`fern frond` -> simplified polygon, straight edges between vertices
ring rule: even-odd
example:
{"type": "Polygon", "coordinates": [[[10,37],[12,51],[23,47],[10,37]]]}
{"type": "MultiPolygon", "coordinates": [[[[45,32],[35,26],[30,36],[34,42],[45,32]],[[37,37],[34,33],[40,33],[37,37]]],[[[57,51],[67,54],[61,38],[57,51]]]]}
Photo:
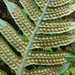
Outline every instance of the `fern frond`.
{"type": "Polygon", "coordinates": [[[52,53],[46,52],[32,51],[33,49],[38,48],[45,48],[43,47],[51,48],[55,48],[61,46],[67,45],[75,41],[75,36],[73,35],[67,34],[63,32],[68,32],[70,30],[75,29],[75,22],[52,22],[49,20],[55,19],[71,14],[75,9],[74,7],[75,5],[68,5],[70,6],[64,5],[71,1],[72,0],[63,0],[59,1],[53,0],[55,1],[45,0],[19,0],[19,1],[24,8],[26,10],[27,14],[24,13],[19,6],[14,3],[10,2],[7,0],[3,0],[7,7],[7,8],[15,22],[18,26],[21,31],[22,31],[23,35],[24,36],[22,36],[16,32],[16,30],[8,23],[0,19],[0,32],[5,38],[9,44],[11,44],[22,56],[23,57],[18,57],[10,48],[2,39],[1,37],[0,40],[0,58],[7,64],[15,71],[16,75],[28,75],[43,74],[50,75],[50,74],[54,75],[58,75],[62,73],[65,69],[67,69],[70,64],[71,63],[66,63],[68,62],[75,59],[75,56],[69,53],[63,52],[50,52],[52,53]],[[26,69],[26,67],[33,64],[35,65],[39,65],[43,66],[46,65],[46,67],[38,68],[39,69],[30,70],[30,71],[26,69]],[[50,68],[47,66],[51,66],[51,65],[55,66],[56,64],[58,67],[58,69],[53,69],[49,71],[48,69],[43,71],[42,73],[42,71],[45,68],[50,68]],[[28,41],[21,39],[24,37],[26,37],[28,41]],[[59,10],[57,6],[61,6],[59,8],[59,10]],[[62,66],[59,65],[62,64],[62,66]],[[41,69],[42,69],[41,72],[40,69],[41,69]],[[62,6],[63,5],[65,6],[62,6]],[[50,11],[51,10],[53,11],[50,11]],[[63,34],[60,34],[61,33],[63,34]]]}
{"type": "MultiPolygon", "coordinates": [[[[21,37],[11,25],[10,27],[10,24],[0,19],[0,31],[10,44],[18,51],[22,53],[26,52],[25,51],[26,47],[28,44],[28,42],[24,42],[21,38],[21,37]]],[[[24,54],[22,54],[22,55],[23,55],[24,54]]]]}
{"type": "Polygon", "coordinates": [[[58,0],[59,1],[55,0],[54,1],[50,1],[50,2],[49,6],[52,7],[61,6],[66,4],[70,2],[72,0],[60,0],[62,1],[58,0]]]}
{"type": "Polygon", "coordinates": [[[49,67],[40,67],[29,71],[27,70],[23,70],[23,75],[28,75],[26,74],[33,75],[37,75],[35,74],[40,75],[53,75],[51,74],[56,75],[58,75],[64,72],[66,68],[67,69],[69,67],[70,63],[67,63],[62,66],[60,65],[57,65],[49,67]]]}
{"type": "Polygon", "coordinates": [[[40,13],[42,13],[38,6],[36,5],[34,1],[30,0],[19,0],[22,5],[26,10],[28,13],[28,14],[33,21],[37,23],[37,22],[40,18],[42,14],[40,13]]]}
{"type": "MultiPolygon", "coordinates": [[[[29,39],[31,40],[29,42],[31,41],[32,44],[33,44],[33,47],[35,44],[38,44],[38,43],[36,43],[36,41],[33,43],[33,38],[34,38],[34,36],[36,36],[36,34],[38,34],[38,37],[41,34],[41,36],[43,36],[43,34],[52,34],[55,33],[56,34],[56,33],[63,33],[66,32],[75,28],[75,26],[74,26],[74,22],[71,22],[71,23],[70,22],[60,23],[59,24],[58,23],[52,23],[52,27],[50,26],[47,27],[47,26],[43,26],[41,24],[42,23],[42,20],[45,13],[46,12],[47,6],[49,2],[47,2],[47,4],[45,5],[45,8],[41,17],[38,17],[39,18],[37,22],[35,20],[33,20],[35,23],[34,31],[32,32],[31,37],[29,39]],[[54,24],[56,25],[57,24],[59,25],[55,27],[55,26],[53,26],[54,24]],[[59,26],[60,24],[61,26],[59,26]],[[41,21],[41,23],[40,22],[41,21]],[[65,24],[66,24],[66,25],[65,24]],[[65,25],[65,26],[64,25],[65,25]],[[50,28],[49,27],[50,27],[50,28]],[[42,33],[42,34],[41,33],[42,33]]],[[[12,15],[12,11],[16,11],[16,13],[21,11],[19,11],[20,8],[18,8],[18,6],[16,4],[13,4],[13,3],[9,2],[8,1],[4,0],[5,4],[6,4],[11,15],[12,15]],[[14,8],[17,7],[16,10],[12,8],[14,8]],[[10,7],[9,7],[9,4],[10,4],[10,7]],[[11,11],[11,9],[13,10],[11,11]],[[12,7],[10,8],[10,7],[12,7]],[[18,11],[17,10],[18,10],[18,11]]],[[[35,6],[35,4],[33,6],[32,3],[35,3],[35,1],[34,2],[30,0],[26,1],[27,3],[26,4],[24,0],[19,1],[22,2],[22,4],[25,3],[26,5],[27,5],[28,2],[29,7],[26,6],[26,7],[24,6],[26,10],[29,9],[31,7],[35,6]],[[30,2],[32,2],[30,3],[30,2]],[[31,5],[30,4],[31,4],[31,5]]],[[[63,44],[61,43],[61,45],[60,44],[56,46],[54,43],[56,43],[57,41],[54,42],[51,42],[53,46],[52,47],[59,47],[60,46],[66,45],[72,42],[75,40],[73,39],[71,42],[66,42],[66,44],[65,44],[65,42],[63,44]]],[[[32,14],[33,12],[35,13],[34,11],[32,11],[32,13],[28,13],[28,15],[30,16],[30,14],[32,14]]],[[[34,7],[33,9],[32,8],[30,10],[33,10],[35,8],[36,9],[36,7],[34,7]]],[[[48,41],[45,41],[44,43],[46,43],[46,42],[50,44],[48,41]]],[[[41,46],[43,42],[40,42],[41,43],[41,46]]],[[[33,16],[35,16],[35,14],[33,16]]],[[[48,23],[46,23],[47,25],[48,23]]],[[[49,23],[51,25],[51,23],[49,23]]],[[[46,35],[44,35],[45,37],[46,35]]],[[[47,47],[49,47],[46,45],[47,47]]],[[[32,19],[32,16],[31,19],[32,19]]],[[[51,47],[50,45],[49,46],[51,47]]],[[[69,9],[71,9],[69,8],[69,9]]],[[[45,46],[43,45],[43,46],[45,46]]],[[[29,12],[29,11],[28,11],[29,12]]],[[[21,18],[21,17],[20,17],[21,18]]],[[[45,23],[45,22],[44,22],[45,23]]],[[[20,25],[19,25],[20,26],[20,25]]],[[[23,29],[23,28],[22,28],[23,29]]],[[[72,38],[71,38],[72,39],[72,38]]],[[[64,40],[64,39],[63,39],[64,40]]],[[[68,40],[69,41],[69,40],[68,40]]],[[[37,46],[38,47],[38,46],[37,46]]],[[[34,47],[33,48],[34,48],[34,47]]]]}
{"type": "Polygon", "coordinates": [[[3,1],[6,3],[6,4],[11,15],[18,26],[22,31],[23,33],[24,34],[28,36],[28,39],[30,37],[33,31],[35,26],[29,21],[26,15],[22,12],[21,8],[19,8],[19,6],[11,2],[9,2],[6,0],[3,1]]]}
{"type": "Polygon", "coordinates": [[[65,34],[59,35],[61,34],[56,34],[58,35],[36,35],[34,38],[33,42],[32,43],[32,48],[31,46],[32,50],[34,48],[40,48],[47,47],[52,48],[50,47],[54,48],[52,47],[57,47],[69,44],[73,42],[74,40],[75,42],[74,36],[65,34]]]}
{"type": "MultiPolygon", "coordinates": [[[[34,10],[36,9],[37,12],[36,6],[34,4],[36,2],[37,4],[44,9],[42,11],[46,12],[47,10],[45,10],[45,7],[49,4],[49,0],[47,2],[46,4],[44,4],[43,0],[40,1],[40,0],[35,0],[35,2],[30,0],[26,0],[24,1],[24,0],[20,0],[20,3],[22,4],[24,8],[26,9],[30,17],[31,17],[31,19],[33,19],[35,23],[35,21],[38,21],[41,17],[39,17],[36,15],[34,10]],[[39,5],[38,3],[40,3],[39,5]],[[31,5],[30,5],[31,4],[31,5]]],[[[61,11],[59,12],[59,10],[57,10],[58,7],[56,7],[56,6],[58,6],[59,4],[55,5],[56,8],[55,9],[56,9],[56,11],[51,13],[44,13],[44,15],[43,15],[43,20],[48,20],[49,19],[49,20],[56,19],[56,18],[59,18],[71,14],[75,10],[74,6],[75,7],[75,5],[69,6],[69,8],[65,8],[65,10],[62,9],[60,9],[61,11]],[[56,11],[58,11],[57,13],[56,11]]],[[[65,2],[61,1],[61,5],[64,5],[65,3],[68,3],[70,0],[67,1],[64,1],[65,2]]],[[[58,3],[54,1],[52,3],[58,3]]],[[[60,1],[58,1],[60,3],[60,1]]],[[[39,14],[39,11],[38,14],[39,14]]],[[[38,6],[37,7],[38,7],[38,6]]],[[[52,6],[53,7],[53,6],[52,6]]],[[[53,9],[52,9],[53,10],[53,9]]],[[[40,10],[41,11],[41,10],[40,10]]],[[[42,15],[41,16],[42,16],[42,15]]]]}
{"type": "Polygon", "coordinates": [[[17,56],[10,48],[5,42],[5,40],[4,42],[2,38],[0,38],[0,56],[5,63],[9,65],[12,69],[17,70],[21,67],[20,65],[22,62],[22,58],[17,56]]]}
{"type": "Polygon", "coordinates": [[[43,52],[42,50],[42,53],[37,51],[37,54],[35,50],[34,52],[32,51],[28,53],[28,57],[26,59],[28,65],[32,64],[41,65],[49,65],[62,64],[66,62],[71,61],[72,58],[72,60],[75,59],[74,55],[68,54],[70,53],[62,52],[54,52],[56,53],[52,52],[48,53],[50,52],[43,52]]]}
{"type": "Polygon", "coordinates": [[[69,21],[63,22],[51,22],[53,23],[49,22],[42,21],[41,24],[38,29],[36,33],[37,34],[58,34],[70,31],[70,30],[75,29],[75,23],[73,22],[67,22],[69,21]]]}
{"type": "MultiPolygon", "coordinates": [[[[59,11],[57,6],[55,9],[57,10],[55,12],[45,13],[44,17],[43,15],[43,20],[48,20],[49,19],[50,20],[60,18],[68,15],[72,13],[72,11],[73,13],[75,9],[75,5],[71,5],[71,6],[68,7],[70,8],[65,8],[65,10],[59,8],[61,7],[58,8],[60,9],[59,11]]],[[[53,7],[52,12],[54,9],[53,7]]]]}

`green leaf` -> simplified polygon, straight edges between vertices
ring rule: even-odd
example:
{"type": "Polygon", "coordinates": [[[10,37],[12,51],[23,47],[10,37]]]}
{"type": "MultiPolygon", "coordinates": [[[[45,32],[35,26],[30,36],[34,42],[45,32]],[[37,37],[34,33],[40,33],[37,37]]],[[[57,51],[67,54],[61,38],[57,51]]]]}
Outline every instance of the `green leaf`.
{"type": "Polygon", "coordinates": [[[75,73],[75,68],[73,67],[68,68],[70,69],[65,70],[63,74],[61,75],[70,75],[70,74],[74,75],[75,73]]]}
{"type": "Polygon", "coordinates": [[[46,67],[40,67],[29,71],[24,69],[23,72],[23,74],[26,74],[37,75],[35,74],[40,75],[45,75],[49,74],[49,75],[53,74],[58,75],[62,73],[69,67],[70,63],[67,63],[62,66],[60,65],[56,66],[58,65],[52,66],[48,67],[50,66],[46,67]]]}
{"type": "Polygon", "coordinates": [[[15,72],[20,69],[18,68],[21,68],[22,58],[17,56],[10,48],[5,41],[1,38],[0,39],[0,57],[8,66],[9,64],[9,68],[10,66],[14,71],[15,69],[15,72]]]}
{"type": "Polygon", "coordinates": [[[27,45],[29,43],[27,41],[23,41],[21,38],[21,34],[20,36],[13,27],[8,23],[0,19],[0,31],[2,34],[13,47],[19,52],[21,52],[22,57],[24,53],[27,45]]]}
{"type": "Polygon", "coordinates": [[[63,66],[60,68],[58,68],[58,74],[55,75],[59,75],[62,74],[65,70],[69,68],[70,64],[70,62],[67,63],[63,66]]]}
{"type": "Polygon", "coordinates": [[[45,47],[44,49],[43,47],[43,51],[48,51],[53,52],[51,48],[49,48],[45,47]]]}
{"type": "Polygon", "coordinates": [[[8,0],[3,0],[7,6],[10,13],[12,17],[20,29],[23,33],[24,34],[27,36],[29,36],[28,39],[30,37],[34,29],[34,25],[29,21],[27,15],[24,14],[19,6],[11,2],[6,1],[8,0]]]}
{"type": "Polygon", "coordinates": [[[74,60],[75,60],[75,55],[70,54],[65,52],[48,52],[42,51],[42,53],[37,51],[38,52],[34,51],[30,51],[32,52],[29,52],[27,58],[26,59],[27,65],[31,64],[42,65],[49,65],[62,64],[66,62],[68,62],[74,60]]]}
{"type": "Polygon", "coordinates": [[[62,10],[60,6],[58,9],[58,7],[54,9],[50,9],[53,11],[51,12],[46,12],[44,16],[43,15],[43,20],[48,20],[49,19],[50,20],[63,17],[68,15],[72,13],[73,11],[74,13],[75,7],[75,3],[74,5],[70,5],[66,7],[66,6],[63,7],[62,5],[62,10]],[[64,7],[65,7],[65,8],[64,9],[64,7]],[[61,10],[58,10],[59,9],[61,10]]]}
{"type": "Polygon", "coordinates": [[[50,2],[49,6],[52,7],[54,7],[64,5],[70,2],[72,0],[60,0],[62,1],[58,0],[59,1],[53,0],[55,1],[50,1],[50,2]]]}
{"type": "Polygon", "coordinates": [[[75,42],[74,36],[73,35],[61,34],[62,35],[58,34],[56,35],[37,35],[33,38],[35,39],[33,40],[31,49],[38,48],[44,48],[42,47],[52,48],[55,47],[53,48],[57,47],[67,45],[73,42],[74,40],[75,42]]]}
{"type": "Polygon", "coordinates": [[[62,74],[66,75],[70,75],[70,72],[67,70],[62,74]]]}
{"type": "Polygon", "coordinates": [[[23,34],[22,37],[23,41],[28,41],[28,37],[27,36],[23,34]]]}
{"type": "Polygon", "coordinates": [[[27,14],[26,10],[24,9],[21,10],[26,14],[27,14]]]}
{"type": "Polygon", "coordinates": [[[69,70],[71,73],[73,75],[75,74],[75,68],[73,67],[72,66],[69,70]]]}
{"type": "MultiPolygon", "coordinates": [[[[73,22],[52,22],[49,20],[60,18],[68,15],[75,11],[74,5],[70,5],[68,6],[70,7],[59,10],[57,6],[66,7],[65,4],[69,2],[71,0],[64,1],[66,2],[61,1],[57,4],[51,5],[51,2],[53,1],[47,0],[48,1],[42,0],[38,1],[38,2],[35,0],[19,0],[19,1],[26,11],[27,13],[26,15],[21,8],[17,5],[14,3],[10,2],[7,0],[3,0],[5,4],[6,5],[9,12],[17,25],[22,32],[23,34],[23,36],[20,36],[10,24],[0,19],[0,31],[3,36],[4,36],[7,41],[8,42],[18,51],[19,51],[22,56],[21,60],[23,61],[19,64],[17,60],[15,63],[15,59],[12,59],[9,54],[7,51],[8,48],[10,52],[12,51],[12,53],[15,57],[16,55],[14,53],[4,41],[0,37],[0,41],[4,43],[0,43],[0,49],[1,53],[0,56],[3,61],[7,64],[15,71],[16,75],[21,75],[25,75],[26,70],[27,72],[26,67],[29,65],[39,65],[43,66],[45,65],[47,66],[54,65],[52,66],[62,64],[62,67],[57,69],[57,75],[58,75],[65,71],[64,70],[68,68],[69,64],[64,65],[64,63],[71,61],[75,59],[75,56],[71,54],[67,53],[59,52],[54,53],[47,52],[47,54],[44,50],[44,52],[40,51],[39,53],[36,49],[37,48],[46,48],[44,47],[51,48],[51,47],[54,48],[61,46],[67,45],[75,41],[75,36],[73,35],[67,34],[63,32],[68,32],[70,30],[75,29],[75,23],[73,22]],[[5,55],[9,58],[11,58],[10,60],[15,64],[18,66],[12,67],[14,66],[10,62],[7,62],[7,58],[5,61],[4,57],[5,58],[4,54],[5,55]],[[52,12],[48,12],[46,8],[54,10],[52,12]],[[6,46],[7,48],[6,50],[5,47],[2,46],[6,46]],[[57,10],[54,12],[55,8],[57,10]],[[35,52],[33,51],[31,50],[35,50],[35,52]],[[51,7],[51,8],[49,7],[50,5],[51,7]],[[64,34],[59,34],[62,33],[64,34]],[[13,35],[15,34],[16,36],[13,35]],[[40,29],[41,27],[42,29],[40,29]],[[23,73],[24,70],[24,74],[23,73]],[[65,6],[62,6],[63,5],[65,6]],[[42,31],[43,30],[43,33],[42,31]]],[[[54,70],[50,73],[56,73],[56,70],[54,70]]],[[[57,3],[58,1],[55,0],[54,2],[57,3]]],[[[17,56],[16,58],[18,58],[17,56]]],[[[28,75],[28,72],[27,73],[28,75]]]]}

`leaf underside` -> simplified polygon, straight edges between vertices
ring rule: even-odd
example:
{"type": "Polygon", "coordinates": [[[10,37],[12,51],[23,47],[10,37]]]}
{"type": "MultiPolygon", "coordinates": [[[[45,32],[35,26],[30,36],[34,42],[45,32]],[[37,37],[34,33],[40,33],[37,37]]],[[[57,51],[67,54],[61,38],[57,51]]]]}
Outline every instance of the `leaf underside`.
{"type": "Polygon", "coordinates": [[[26,15],[23,11],[19,6],[14,3],[10,2],[7,0],[3,0],[7,7],[12,17],[19,28],[22,31],[23,35],[22,37],[8,22],[1,20],[0,18],[0,32],[4,37],[9,44],[13,46],[22,56],[22,57],[17,56],[14,52],[4,40],[0,37],[0,58],[15,71],[16,75],[51,75],[58,75],[62,73],[69,67],[70,63],[66,63],[68,62],[75,59],[73,55],[66,52],[52,52],[34,51],[31,50],[38,48],[43,48],[45,47],[50,48],[54,48],[62,46],[67,45],[75,41],[75,36],[70,34],[65,33],[63,32],[67,32],[73,29],[75,29],[75,22],[69,21],[65,21],[60,22],[50,21],[51,20],[63,17],[68,15],[75,11],[75,5],[68,5],[67,3],[71,1],[71,0],[61,0],[55,1],[57,0],[52,1],[48,0],[19,0],[19,1],[23,7],[26,12],[26,15]],[[34,65],[32,64],[44,66],[44,65],[47,67],[41,67],[31,70],[26,70],[28,69],[24,68],[30,65],[34,65]],[[63,64],[65,65],[60,65],[63,64]]]}

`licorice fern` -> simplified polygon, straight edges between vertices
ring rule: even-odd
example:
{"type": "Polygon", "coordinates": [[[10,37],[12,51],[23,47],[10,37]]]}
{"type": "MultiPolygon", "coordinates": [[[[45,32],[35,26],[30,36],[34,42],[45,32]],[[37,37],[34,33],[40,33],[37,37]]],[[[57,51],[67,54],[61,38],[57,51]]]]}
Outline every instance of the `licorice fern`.
{"type": "MultiPolygon", "coordinates": [[[[19,28],[22,31],[23,35],[24,36],[22,36],[7,22],[0,19],[0,32],[10,44],[11,45],[23,56],[21,57],[17,56],[15,53],[4,40],[0,37],[0,57],[10,68],[14,70],[16,75],[58,75],[64,72],[69,66],[71,61],[75,59],[75,56],[69,53],[65,52],[54,52],[36,51],[36,48],[43,48],[41,49],[48,48],[55,48],[61,46],[67,45],[75,41],[75,36],[63,32],[67,32],[73,29],[75,29],[75,22],[69,21],[60,21],[62,22],[56,21],[52,21],[52,20],[66,16],[72,13],[75,9],[75,5],[68,5],[67,2],[68,4],[71,0],[52,0],[19,0],[19,1],[24,8],[23,10],[17,5],[14,3],[10,2],[7,0],[3,0],[7,7],[12,17],[19,28]],[[41,65],[42,66],[32,70],[28,70],[25,68],[29,65],[33,65],[33,64],[37,65],[41,65]],[[32,50],[35,49],[35,51],[32,50]]],[[[4,73],[2,70],[1,73],[4,73]]]]}

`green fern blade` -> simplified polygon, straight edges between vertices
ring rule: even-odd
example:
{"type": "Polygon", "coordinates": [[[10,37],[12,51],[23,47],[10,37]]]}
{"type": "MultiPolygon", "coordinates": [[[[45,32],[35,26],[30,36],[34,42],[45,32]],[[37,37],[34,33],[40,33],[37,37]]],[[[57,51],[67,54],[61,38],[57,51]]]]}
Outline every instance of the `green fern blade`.
{"type": "Polygon", "coordinates": [[[43,75],[51,72],[61,67],[62,66],[56,65],[55,66],[45,67],[39,67],[29,71],[29,70],[24,69],[23,71],[23,75],[27,74],[32,75],[37,75],[35,74],[40,75],[42,74],[43,75]]]}
{"type": "MultiPolygon", "coordinates": [[[[72,0],[65,0],[67,1],[63,0],[65,1],[61,0],[62,1],[58,0],[59,1],[53,0],[55,1],[50,1],[48,6],[51,7],[55,7],[64,5],[70,2],[72,0]]],[[[41,9],[41,10],[45,10],[43,9],[48,0],[34,0],[36,3],[41,9]]]]}
{"type": "Polygon", "coordinates": [[[66,60],[68,59],[63,58],[65,57],[64,54],[66,54],[62,52],[60,53],[61,52],[57,53],[50,53],[46,52],[48,53],[42,52],[43,53],[39,52],[36,53],[36,50],[35,52],[31,52],[31,54],[29,51],[28,56],[26,59],[27,64],[29,65],[33,64],[38,65],[48,65],[46,66],[51,65],[53,65],[62,64],[68,61],[66,60]],[[61,55],[62,53],[62,57],[61,55]],[[37,57],[37,55],[38,55],[38,56],[37,57]]]}
{"type": "Polygon", "coordinates": [[[27,36],[28,36],[28,39],[30,37],[34,29],[34,25],[30,22],[25,14],[24,15],[20,7],[17,5],[11,2],[6,1],[8,0],[3,0],[5,3],[12,17],[16,23],[23,33],[24,34],[27,36]]]}
{"type": "MultiPolygon", "coordinates": [[[[75,9],[74,7],[75,5],[71,6],[70,8],[67,9],[67,10],[62,10],[59,14],[58,12],[56,13],[55,11],[54,13],[51,14],[47,13],[44,15],[43,20],[46,20],[49,19],[50,20],[58,18],[63,17],[72,13],[75,9]],[[74,8],[72,9],[72,8],[74,8]]],[[[36,21],[37,22],[40,18],[37,17],[37,16],[35,16],[35,14],[34,15],[31,14],[35,12],[33,11],[30,12],[30,10],[31,10],[35,8],[36,9],[36,7],[33,8],[30,8],[30,6],[27,6],[34,1],[29,1],[27,3],[25,3],[26,1],[20,0],[20,2],[23,6],[28,11],[28,13],[32,20],[35,22],[36,21]],[[33,18],[33,16],[35,16],[35,18],[33,18]],[[32,18],[31,15],[32,15],[32,18]],[[29,2],[31,2],[29,3],[29,2]],[[27,8],[27,7],[29,7],[27,8]],[[29,10],[29,9],[31,9],[29,10]],[[37,20],[36,20],[37,19],[37,20]]],[[[43,7],[43,11],[45,6],[47,6],[45,4],[44,5],[42,1],[39,1],[43,7]]],[[[31,5],[31,6],[34,6],[34,5],[31,5]]],[[[35,2],[36,2],[36,1],[35,2]]],[[[65,3],[66,3],[66,2],[65,3]]]]}
{"type": "Polygon", "coordinates": [[[29,5],[33,11],[34,13],[35,11],[35,15],[37,16],[38,19],[42,14],[42,11],[41,10],[36,4],[34,0],[33,1],[31,0],[28,2],[26,3],[29,4],[29,5]],[[31,3],[31,4],[30,5],[30,3],[31,3]],[[34,10],[34,8],[35,8],[35,9],[34,10]]]}
{"type": "MultiPolygon", "coordinates": [[[[17,56],[10,48],[2,38],[0,38],[0,43],[2,50],[4,50],[7,55],[9,55],[9,57],[13,57],[11,58],[15,61],[21,60],[21,63],[23,61],[21,59],[23,58],[17,56]]],[[[18,63],[19,65],[19,62],[15,62],[18,63]]]]}
{"type": "Polygon", "coordinates": [[[62,74],[65,70],[69,68],[70,64],[70,62],[67,63],[63,66],[60,68],[58,68],[57,73],[56,75],[58,75],[62,74]]]}
{"type": "MultiPolygon", "coordinates": [[[[38,60],[40,61],[36,63],[37,59],[36,61],[34,61],[35,58],[30,58],[26,57],[29,55],[27,55],[31,49],[35,49],[36,47],[38,48],[42,48],[46,46],[47,47],[51,47],[49,48],[53,47],[57,47],[66,45],[73,42],[74,40],[75,42],[74,37],[70,38],[72,37],[68,37],[67,39],[60,39],[59,37],[58,41],[57,38],[54,42],[52,41],[47,40],[47,39],[41,43],[41,40],[39,41],[35,41],[34,38],[36,35],[37,30],[38,32],[39,26],[42,24],[40,24],[43,19],[44,16],[47,8],[48,8],[48,5],[50,0],[48,0],[45,4],[43,8],[45,10],[41,11],[41,8],[38,9],[39,6],[38,5],[34,5],[36,4],[35,1],[29,0],[19,0],[21,4],[26,10],[26,12],[29,14],[24,15],[20,8],[15,4],[7,1],[8,0],[3,0],[7,7],[12,17],[18,26],[24,34],[25,35],[27,36],[29,41],[28,42],[26,47],[25,45],[23,52],[22,51],[19,53],[22,53],[22,57],[23,57],[22,63],[20,68],[17,72],[16,70],[16,75],[23,75],[22,72],[25,66],[26,68],[27,66],[32,64],[33,66],[33,64],[38,65],[36,64],[41,65],[46,65],[46,63],[48,67],[50,64],[48,61],[51,60],[48,58],[43,58],[39,57],[41,58],[37,57],[38,60]],[[41,63],[41,59],[45,60],[45,63],[41,63]],[[37,42],[39,42],[40,44],[40,46],[37,46],[37,42]],[[27,22],[28,19],[29,19],[31,20],[27,22]],[[49,42],[51,42],[51,46],[50,44],[49,42]],[[29,23],[26,25],[24,24],[29,23]],[[60,42],[58,42],[59,39],[60,42]],[[31,24],[30,26],[28,25],[31,24]],[[44,45],[42,44],[45,43],[44,45]],[[27,20],[24,20],[25,19],[27,20]],[[34,23],[31,23],[32,22],[34,23]],[[49,44],[46,44],[47,43],[49,44]],[[25,50],[27,51],[24,51],[25,50]],[[48,65],[47,63],[48,62],[48,65]]],[[[61,60],[64,60],[65,59],[65,61],[63,62],[62,63],[60,58],[60,62],[56,63],[54,63],[55,59],[54,61],[55,58],[51,58],[53,59],[52,61],[54,62],[50,65],[60,64],[67,62],[68,58],[72,59],[70,58],[74,59],[74,58],[70,56],[70,57],[67,58],[66,56],[66,58],[64,57],[65,58],[61,60]]],[[[0,33],[2,34],[3,33],[2,31],[2,27],[0,33]]],[[[9,41],[6,36],[5,38],[9,41]]],[[[20,43],[19,41],[17,44],[20,43]]],[[[66,3],[65,1],[64,4],[66,3]]],[[[43,36],[42,33],[41,35],[43,36]]],[[[11,34],[10,37],[12,36],[11,34]]],[[[10,44],[12,43],[11,41],[10,44]]],[[[40,0],[42,1],[44,0],[40,0]]],[[[3,36],[5,36],[4,34],[3,36]]],[[[28,71],[27,74],[28,75],[28,71]]],[[[57,17],[58,19],[58,16],[57,17]]],[[[44,36],[45,38],[45,35],[44,36]]]]}
{"type": "MultiPolygon", "coordinates": [[[[69,62],[65,64],[64,64],[56,70],[52,71],[54,72],[48,73],[50,75],[50,74],[59,75],[63,73],[67,68],[68,70],[69,65],[70,67],[70,62],[69,62]]],[[[46,75],[47,75],[48,74],[46,74],[46,75]]]]}
{"type": "Polygon", "coordinates": [[[10,27],[10,24],[0,19],[0,26],[1,30],[0,31],[1,33],[7,40],[17,51],[21,52],[22,55],[22,57],[26,49],[27,44],[28,46],[27,40],[25,43],[21,38],[21,37],[11,25],[10,27]]]}
{"type": "Polygon", "coordinates": [[[54,48],[67,45],[75,41],[74,37],[75,39],[75,37],[71,35],[62,34],[62,36],[58,34],[59,35],[40,35],[42,36],[39,35],[35,36],[33,41],[32,44],[31,49],[38,48],[43,48],[44,47],[51,48],[55,47],[54,48]]]}
{"type": "Polygon", "coordinates": [[[64,5],[70,2],[72,0],[60,0],[62,1],[58,0],[59,1],[55,0],[54,1],[50,1],[50,4],[47,6],[51,7],[55,7],[64,5]]]}
{"type": "Polygon", "coordinates": [[[24,0],[19,0],[19,1],[27,12],[28,12],[28,14],[32,20],[33,20],[36,24],[41,16],[41,10],[39,10],[39,7],[37,10],[38,5],[37,7],[34,5],[37,5],[33,2],[35,1],[29,0],[30,1],[24,0]],[[31,2],[31,6],[30,4],[31,2]],[[35,8],[35,9],[34,10],[34,8],[35,8]]]}
{"type": "Polygon", "coordinates": [[[35,60],[37,59],[28,59],[26,60],[27,62],[25,65],[25,66],[34,65],[32,64],[39,65],[44,66],[44,65],[48,66],[48,65],[52,66],[50,65],[57,65],[62,64],[68,62],[66,60],[63,62],[52,63],[49,63],[52,62],[52,61],[51,59],[50,62],[48,61],[50,60],[47,59],[39,59],[35,60]],[[33,61],[37,61],[38,60],[38,61],[39,62],[35,62],[33,61]],[[31,63],[29,63],[30,60],[31,60],[31,63]],[[46,60],[46,61],[45,62],[45,60],[46,60]],[[42,61],[44,62],[41,62],[42,61]]]}
{"type": "Polygon", "coordinates": [[[41,24],[38,29],[36,33],[37,34],[58,34],[70,31],[71,30],[75,29],[75,22],[61,22],[57,23],[59,22],[55,22],[51,23],[53,22],[48,22],[42,21],[41,24]]]}
{"type": "Polygon", "coordinates": [[[49,1],[44,2],[44,0],[34,0],[37,5],[38,5],[43,12],[44,8],[45,4],[49,1]]]}
{"type": "Polygon", "coordinates": [[[5,42],[5,40],[4,42],[2,38],[0,38],[0,57],[8,66],[9,64],[9,68],[10,67],[15,71],[17,71],[21,68],[22,58],[17,56],[10,48],[5,42]]]}
{"type": "Polygon", "coordinates": [[[0,70],[0,75],[7,75],[4,71],[0,70]]]}
{"type": "Polygon", "coordinates": [[[43,20],[50,20],[59,18],[69,15],[75,11],[75,5],[72,5],[69,9],[63,10],[59,12],[50,13],[46,13],[43,17],[43,20]]]}
{"type": "Polygon", "coordinates": [[[47,52],[41,52],[43,53],[36,51],[38,52],[35,51],[30,52],[28,54],[28,58],[27,56],[26,61],[28,65],[32,64],[39,65],[51,65],[62,64],[66,62],[71,61],[75,59],[74,55],[64,52],[49,52],[51,53],[47,52]]]}
{"type": "Polygon", "coordinates": [[[47,67],[40,67],[29,71],[25,69],[23,71],[22,75],[28,75],[26,74],[33,75],[50,75],[55,74],[53,75],[58,75],[62,73],[69,67],[70,63],[67,63],[65,64],[61,66],[62,65],[58,65],[47,67]]]}
{"type": "Polygon", "coordinates": [[[53,7],[48,7],[46,12],[44,13],[46,14],[57,13],[58,11],[58,13],[62,11],[68,10],[69,9],[73,9],[71,8],[75,9],[74,6],[75,8],[75,4],[71,4],[73,5],[66,5],[58,7],[55,7],[51,8],[53,7]]]}

